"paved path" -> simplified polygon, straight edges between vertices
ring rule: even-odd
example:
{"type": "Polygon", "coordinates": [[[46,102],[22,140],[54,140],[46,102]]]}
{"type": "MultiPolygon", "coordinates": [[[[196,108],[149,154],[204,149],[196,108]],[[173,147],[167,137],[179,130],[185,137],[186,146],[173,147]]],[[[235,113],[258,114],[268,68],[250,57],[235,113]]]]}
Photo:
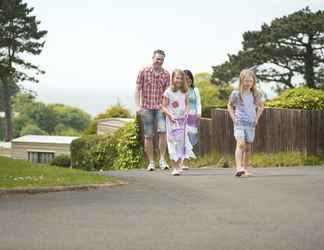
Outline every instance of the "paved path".
{"type": "Polygon", "coordinates": [[[282,249],[319,250],[324,248],[324,167],[292,168],[257,169],[254,177],[240,179],[232,177],[230,169],[210,170],[191,170],[179,177],[173,177],[167,172],[148,173],[144,171],[116,172],[110,173],[127,181],[129,185],[86,192],[67,192],[31,195],[16,195],[0,198],[0,250],[44,250],[48,249],[91,250],[101,249],[124,250],[168,250],[209,250],[221,249],[245,250],[282,249]]]}

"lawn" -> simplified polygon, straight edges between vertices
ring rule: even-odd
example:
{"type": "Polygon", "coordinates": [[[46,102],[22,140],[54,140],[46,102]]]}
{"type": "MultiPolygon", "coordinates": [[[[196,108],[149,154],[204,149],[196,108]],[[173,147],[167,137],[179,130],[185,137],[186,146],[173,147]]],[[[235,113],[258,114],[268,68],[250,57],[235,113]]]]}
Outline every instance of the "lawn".
{"type": "Polygon", "coordinates": [[[113,183],[118,181],[114,178],[100,175],[93,173],[75,169],[57,167],[41,164],[34,164],[28,161],[22,160],[15,160],[8,158],[4,157],[0,157],[0,188],[34,187],[43,187],[64,186],[81,185],[96,184],[113,183]]]}

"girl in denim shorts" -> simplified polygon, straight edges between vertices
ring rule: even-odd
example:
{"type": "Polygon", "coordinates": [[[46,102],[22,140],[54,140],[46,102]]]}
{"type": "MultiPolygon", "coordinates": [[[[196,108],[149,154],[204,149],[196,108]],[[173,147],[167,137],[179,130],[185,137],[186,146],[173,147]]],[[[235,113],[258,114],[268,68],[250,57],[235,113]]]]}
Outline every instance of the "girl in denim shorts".
{"type": "Polygon", "coordinates": [[[235,176],[239,177],[243,175],[247,176],[251,175],[248,168],[251,167],[251,148],[255,135],[255,128],[264,109],[260,94],[257,90],[256,85],[256,78],[254,73],[250,70],[241,70],[238,90],[233,90],[229,98],[228,111],[234,123],[234,135],[237,143],[236,144],[235,156],[236,166],[235,176]]]}

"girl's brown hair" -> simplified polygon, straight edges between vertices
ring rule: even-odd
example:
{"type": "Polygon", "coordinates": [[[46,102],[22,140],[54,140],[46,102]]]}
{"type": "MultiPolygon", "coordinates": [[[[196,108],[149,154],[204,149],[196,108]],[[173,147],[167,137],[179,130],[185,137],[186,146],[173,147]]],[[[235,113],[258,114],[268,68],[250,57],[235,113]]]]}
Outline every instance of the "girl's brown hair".
{"type": "Polygon", "coordinates": [[[177,90],[174,83],[174,77],[178,74],[180,74],[181,75],[183,80],[182,81],[180,88],[181,92],[186,93],[188,90],[188,86],[185,75],[184,71],[183,71],[179,69],[175,69],[172,73],[171,82],[171,89],[173,92],[177,91],[177,90]]]}
{"type": "Polygon", "coordinates": [[[257,102],[259,101],[260,95],[257,89],[256,84],[256,77],[253,71],[252,71],[248,69],[245,69],[240,72],[239,81],[239,97],[241,102],[243,102],[243,96],[242,98],[243,88],[243,83],[245,78],[249,76],[252,77],[253,81],[253,86],[252,84],[251,91],[253,95],[255,104],[257,102]]]}

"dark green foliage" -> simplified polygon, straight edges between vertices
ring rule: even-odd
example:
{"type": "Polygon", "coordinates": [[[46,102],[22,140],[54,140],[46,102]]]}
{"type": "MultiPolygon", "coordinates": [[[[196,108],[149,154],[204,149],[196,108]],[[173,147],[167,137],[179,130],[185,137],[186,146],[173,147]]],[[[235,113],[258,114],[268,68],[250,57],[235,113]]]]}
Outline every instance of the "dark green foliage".
{"type": "Polygon", "coordinates": [[[105,169],[105,170],[112,169],[114,161],[117,155],[116,150],[116,146],[117,142],[115,137],[110,135],[102,136],[93,135],[89,135],[80,138],[73,141],[71,147],[71,159],[73,168],[77,168],[90,171],[105,169]]]}
{"type": "Polygon", "coordinates": [[[234,78],[238,77],[241,70],[245,68],[253,68],[256,72],[258,79],[269,82],[276,82],[281,87],[285,86],[291,88],[296,87],[292,80],[296,77],[301,76],[305,78],[305,83],[308,87],[315,88],[322,87],[324,81],[322,72],[324,61],[324,11],[312,12],[308,7],[289,15],[274,19],[270,24],[263,24],[259,31],[248,31],[243,34],[243,48],[237,55],[228,55],[228,61],[222,64],[213,67],[213,82],[229,81],[234,78]]]}
{"type": "Polygon", "coordinates": [[[22,129],[20,133],[20,136],[29,135],[48,135],[44,130],[40,129],[37,125],[33,124],[30,124],[25,127],[23,128],[22,129]]]}
{"type": "Polygon", "coordinates": [[[5,124],[5,140],[9,141],[12,137],[11,100],[13,95],[18,92],[19,87],[18,83],[23,81],[38,82],[36,75],[45,73],[37,66],[28,61],[31,55],[40,55],[45,43],[43,39],[48,32],[44,30],[39,30],[40,21],[37,20],[35,16],[32,15],[33,9],[28,7],[22,0],[1,0],[0,4],[0,83],[2,104],[1,105],[6,115],[5,124]]]}
{"type": "Polygon", "coordinates": [[[47,105],[40,102],[36,102],[34,96],[29,93],[18,93],[13,99],[13,111],[17,114],[13,119],[13,136],[15,138],[20,136],[23,128],[29,125],[35,125],[43,131],[44,131],[48,134],[54,135],[71,136],[79,136],[82,131],[89,125],[91,119],[90,115],[80,109],[61,104],[51,104],[47,105]]]}
{"type": "Polygon", "coordinates": [[[265,103],[267,107],[285,108],[294,109],[317,110],[324,110],[324,90],[318,90],[312,89],[305,87],[301,87],[299,88],[291,89],[283,91],[281,95],[265,103]]]}
{"type": "Polygon", "coordinates": [[[85,112],[80,109],[73,107],[61,104],[52,104],[48,105],[49,110],[50,108],[56,115],[56,119],[67,128],[71,128],[75,130],[80,132],[84,130],[89,124],[91,119],[91,116],[85,112]]]}
{"type": "Polygon", "coordinates": [[[67,155],[61,154],[63,155],[59,155],[54,158],[50,164],[50,165],[63,167],[67,167],[67,168],[71,166],[71,157],[68,155],[67,155]]]}
{"type": "Polygon", "coordinates": [[[92,136],[85,136],[81,138],[74,140],[71,145],[71,163],[73,168],[76,168],[90,171],[95,170],[94,165],[94,160],[92,156],[91,155],[91,151],[90,151],[92,147],[97,144],[101,137],[94,135],[92,136]]]}
{"type": "Polygon", "coordinates": [[[45,131],[50,134],[54,132],[54,129],[57,123],[57,115],[53,110],[43,103],[39,102],[36,102],[29,105],[24,109],[23,114],[27,116],[41,129],[45,131]]]}

